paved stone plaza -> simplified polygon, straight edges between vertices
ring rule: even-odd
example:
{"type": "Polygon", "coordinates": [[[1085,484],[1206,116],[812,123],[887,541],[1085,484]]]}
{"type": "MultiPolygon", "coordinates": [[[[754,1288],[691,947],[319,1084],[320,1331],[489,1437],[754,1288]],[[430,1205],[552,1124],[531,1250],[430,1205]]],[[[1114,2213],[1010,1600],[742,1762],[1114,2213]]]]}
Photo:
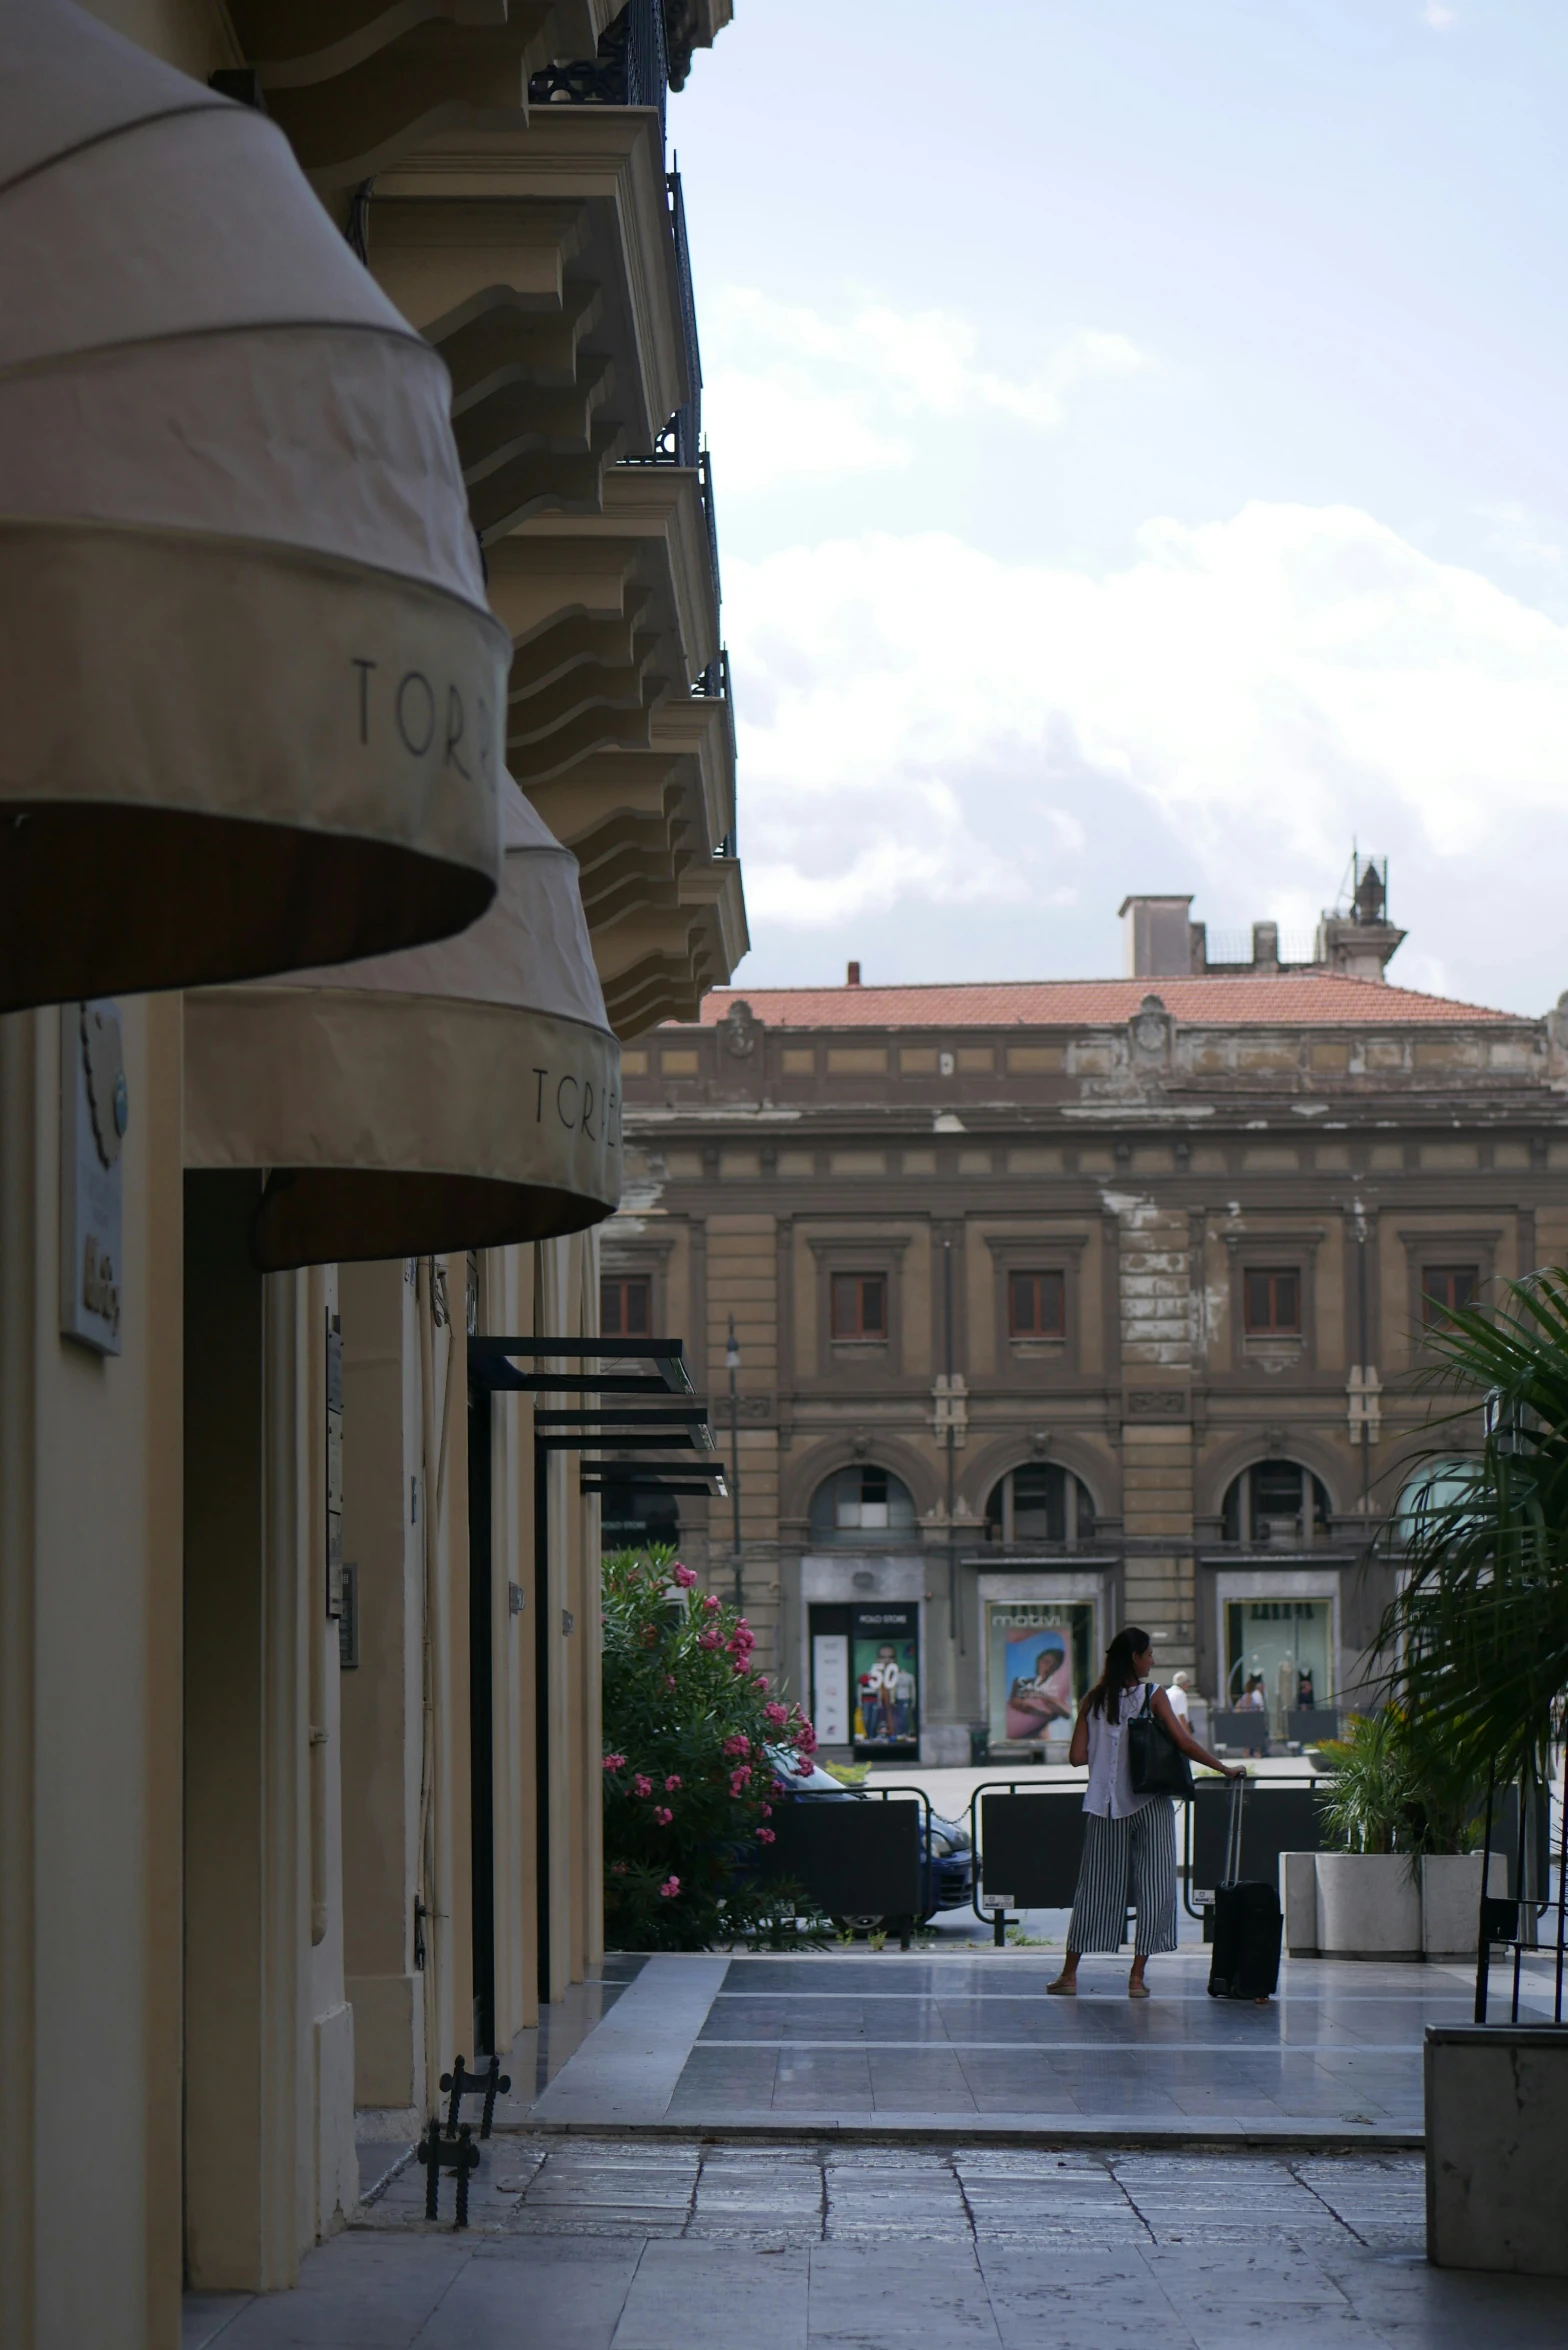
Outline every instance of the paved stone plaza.
{"type": "Polygon", "coordinates": [[[191,2301],[186,2350],[535,2350],[788,2350],[818,2344],[860,2350],[908,2339],[928,2350],[1037,2350],[1043,2339],[1072,2350],[1130,2350],[1149,2339],[1179,2350],[1297,2341],[1320,2350],[1466,2350],[1486,2331],[1518,2350],[1547,2350],[1565,2335],[1560,2286],[1433,2272],[1422,2257],[1423,2167],[1415,2155],[1120,2154],[1081,2149],[836,2147],[801,2140],[742,2145],[675,2139],[543,2139],[521,2135],[493,2141],[466,2237],[427,2227],[417,2166],[400,2171],[355,2229],[308,2257],[298,2293],[191,2301]]]}
{"type": "Polygon", "coordinates": [[[469,2232],[453,2234],[453,2182],[442,2180],[440,2221],[424,2219],[425,2180],[399,2116],[366,2117],[360,2159],[367,2198],[352,2229],[309,2257],[295,2294],[191,2298],[185,2350],[708,2350],[918,2343],[1130,2350],[1150,2335],[1178,2350],[1299,2340],[1314,2350],[1469,2350],[1483,2328],[1518,2350],[1546,2350],[1568,2337],[1562,2285],[1438,2273],[1425,2264],[1420,2039],[1426,2022],[1467,2021],[1474,1988],[1467,1969],[1287,1962],[1278,2001],[1263,2009],[1209,2001],[1201,1949],[1155,1961],[1156,1996],[1141,2006],[1125,1999],[1125,1962],[1087,1962],[1077,2000],[1047,1998],[1055,1953],[1010,1950],[909,1956],[861,1949],[795,1957],[615,1958],[511,2052],[512,2084],[472,2188],[469,2232]]]}
{"type": "Polygon", "coordinates": [[[1262,2008],[1207,1998],[1208,1952],[1198,1945],[1152,1962],[1148,2003],[1125,1998],[1127,1959],[1086,1960],[1075,2000],[1048,1996],[1059,1952],[976,1948],[929,1956],[867,1950],[809,1957],[697,1956],[608,1962],[634,1979],[597,1988],[598,2021],[569,2048],[535,2048],[536,2076],[504,2108],[508,2122],[569,2128],[680,2127],[738,2132],[815,2128],[948,2134],[1041,2133],[1071,2138],[1323,2142],[1419,2145],[1425,2026],[1471,2020],[1474,1980],[1469,1968],[1286,1961],[1278,1999],[1262,2008]]]}

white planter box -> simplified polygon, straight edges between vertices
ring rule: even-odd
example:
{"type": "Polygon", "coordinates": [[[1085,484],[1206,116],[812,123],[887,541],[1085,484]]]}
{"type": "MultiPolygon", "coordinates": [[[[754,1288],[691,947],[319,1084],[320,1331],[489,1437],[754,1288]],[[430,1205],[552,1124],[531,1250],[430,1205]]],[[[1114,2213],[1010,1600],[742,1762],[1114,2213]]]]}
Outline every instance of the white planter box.
{"type": "MultiPolygon", "coordinates": [[[[1483,1865],[1483,1855],[1477,1854],[1429,1857],[1421,1861],[1422,1949],[1427,1958],[1472,1957],[1476,1954],[1483,1865]]],[[[1494,1890],[1501,1890],[1499,1870],[1494,1860],[1494,1890]]]]}
{"type": "Polygon", "coordinates": [[[1503,2026],[1428,2029],[1425,2046],[1428,2259],[1442,2267],[1549,2276],[1568,2276],[1568,2229],[1564,2228],[1561,2171],[1563,2115],[1568,2109],[1568,2028],[1503,2026]]]}
{"type": "Polygon", "coordinates": [[[1420,1959],[1423,1947],[1420,1885],[1407,1856],[1321,1853],[1316,1856],[1317,1947],[1323,1957],[1420,1959]]]}
{"type": "Polygon", "coordinates": [[[1318,1956],[1318,1913],[1316,1871],[1317,1854],[1309,1852],[1282,1852],[1279,1861],[1280,1880],[1279,1889],[1283,1922],[1283,1941],[1286,1954],[1293,1956],[1318,1956]]]}

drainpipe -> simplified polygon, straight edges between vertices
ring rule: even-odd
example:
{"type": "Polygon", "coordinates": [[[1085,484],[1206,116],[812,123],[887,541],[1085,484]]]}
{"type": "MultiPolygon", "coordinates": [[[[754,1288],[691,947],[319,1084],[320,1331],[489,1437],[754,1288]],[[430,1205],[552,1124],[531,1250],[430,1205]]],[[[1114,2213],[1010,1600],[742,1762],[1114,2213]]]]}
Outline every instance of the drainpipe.
{"type": "Polygon", "coordinates": [[[954,1328],[952,1254],[951,1238],[944,1238],[945,1365],[947,1408],[946,1441],[946,1499],[950,1637],[956,1638],[960,1655],[966,1650],[962,1615],[959,1603],[955,1528],[956,1498],[956,1426],[953,1382],[954,1374],[954,1328]]]}
{"type": "Polygon", "coordinates": [[[1358,1349],[1363,1385],[1362,1414],[1360,1436],[1363,1479],[1362,1506],[1364,1516],[1370,1513],[1370,1395],[1367,1388],[1369,1364],[1368,1291],[1367,1248],[1369,1236],[1364,1204],[1358,1195],[1354,1202],[1355,1235],[1358,1249],[1358,1349]]]}

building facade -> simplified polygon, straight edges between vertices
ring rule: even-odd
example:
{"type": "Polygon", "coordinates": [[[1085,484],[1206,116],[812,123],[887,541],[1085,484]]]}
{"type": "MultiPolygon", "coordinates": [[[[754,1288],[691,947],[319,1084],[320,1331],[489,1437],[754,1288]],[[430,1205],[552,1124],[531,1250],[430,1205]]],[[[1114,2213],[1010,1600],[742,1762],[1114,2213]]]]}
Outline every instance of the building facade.
{"type": "MultiPolygon", "coordinates": [[[[1339,1710],[1355,1702],[1392,1570],[1362,1567],[1367,1544],[1410,1476],[1409,1452],[1429,1408],[1418,1387],[1431,1318],[1568,1251],[1565,1021],[1519,1018],[1398,988],[1385,975],[1397,945],[1375,869],[1346,913],[1326,918],[1308,960],[1281,964],[1276,926],[1257,925],[1250,962],[1213,963],[1185,898],[1127,902],[1128,977],[1035,985],[864,987],[713,993],[697,1023],[666,1026],[628,1057],[628,1190],[603,1236],[606,1315],[686,1332],[706,1355],[715,1429],[727,1445],[726,1342],[736,1337],[740,1575],[780,1676],[808,1705],[828,1746],[942,1762],[1051,1749],[1110,1632],[1129,1619],[1155,1632],[1164,1669],[1185,1665],[1218,1708],[1260,1683],[1277,1733],[1302,1694],[1339,1710]]],[[[737,1569],[729,1505],[688,1504],[678,1538],[727,1589],[737,1569]]],[[[607,1513],[606,1531],[656,1532],[656,1505],[627,1488],[607,1513]]]]}
{"type": "Polygon", "coordinates": [[[0,1875],[0,2268],[6,2350],[173,2350],[183,2287],[280,2289],[357,2200],[356,2106],[418,2125],[455,2055],[506,2047],[600,1955],[597,1491],[576,1452],[536,1442],[535,1404],[578,1400],[474,1375],[485,1341],[516,1341],[532,1375],[579,1375],[599,1317],[598,1224],[620,1195],[620,1041],[695,1008],[745,949],[715,518],[681,191],[666,156],[667,96],[729,20],[728,0],[532,0],[304,9],[261,0],[18,0],[0,82],[9,167],[0,196],[9,390],[0,561],[7,675],[62,688],[8,697],[0,966],[0,1875]]]}

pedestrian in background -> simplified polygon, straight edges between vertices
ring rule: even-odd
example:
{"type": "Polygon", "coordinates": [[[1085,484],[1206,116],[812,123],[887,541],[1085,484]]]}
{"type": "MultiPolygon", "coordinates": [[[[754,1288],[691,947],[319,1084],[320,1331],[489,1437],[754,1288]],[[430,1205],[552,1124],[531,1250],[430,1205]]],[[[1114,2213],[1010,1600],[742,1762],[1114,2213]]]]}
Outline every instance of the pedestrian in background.
{"type": "Polygon", "coordinates": [[[1079,1705],[1068,1760],[1089,1767],[1084,1845],[1062,1974],[1047,1987],[1054,1996],[1076,1994],[1079,1959],[1084,1952],[1116,1952],[1124,1941],[1128,1908],[1136,1909],[1137,1925],[1128,1997],[1149,1997],[1144,1975],[1149,1955],[1177,1948],[1176,1855],[1173,1804],[1167,1795],[1137,1795],[1132,1787],[1127,1724],[1146,1704],[1174,1743],[1188,1757],[1233,1779],[1245,1776],[1243,1768],[1226,1766],[1196,1742],[1162,1689],[1139,1695],[1153,1665],[1152,1636],[1138,1627],[1126,1627],[1111,1640],[1101,1677],[1079,1705]]]}

